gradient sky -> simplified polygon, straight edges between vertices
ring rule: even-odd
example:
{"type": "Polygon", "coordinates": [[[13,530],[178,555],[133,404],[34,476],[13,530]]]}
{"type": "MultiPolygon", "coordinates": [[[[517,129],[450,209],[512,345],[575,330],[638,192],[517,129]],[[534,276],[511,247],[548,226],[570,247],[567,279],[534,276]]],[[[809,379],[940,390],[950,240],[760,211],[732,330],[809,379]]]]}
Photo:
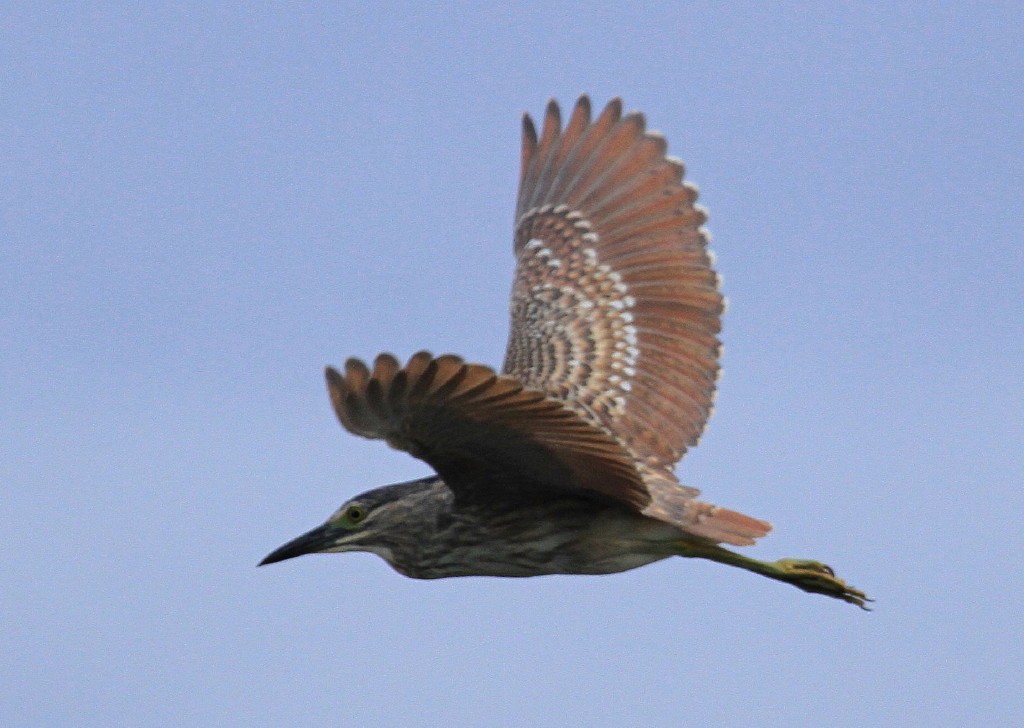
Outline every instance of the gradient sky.
{"type": "Polygon", "coordinates": [[[1024,712],[1022,629],[1024,480],[1024,260],[1019,223],[1024,196],[1024,12],[1020,3],[587,3],[457,3],[426,10],[418,3],[177,3],[8,5],[0,25],[0,556],[0,724],[7,726],[947,726],[1015,724],[1024,712]],[[422,347],[499,365],[505,340],[521,111],[539,114],[551,95],[569,105],[581,91],[644,111],[700,186],[726,291],[724,375],[711,427],[678,472],[711,500],[773,521],[777,530],[749,553],[820,558],[877,600],[873,614],[716,564],[675,559],[617,576],[409,581],[371,555],[312,556],[256,570],[265,553],[322,520],[347,497],[372,486],[426,475],[425,464],[342,432],[325,399],[321,366],[388,349],[403,357],[422,347]]]}

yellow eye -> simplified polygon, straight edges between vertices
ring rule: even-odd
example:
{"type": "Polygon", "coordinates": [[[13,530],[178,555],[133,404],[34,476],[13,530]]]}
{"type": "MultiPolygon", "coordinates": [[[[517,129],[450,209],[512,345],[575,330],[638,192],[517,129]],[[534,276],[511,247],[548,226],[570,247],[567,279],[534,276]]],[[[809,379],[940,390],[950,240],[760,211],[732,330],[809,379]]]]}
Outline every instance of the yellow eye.
{"type": "Polygon", "coordinates": [[[347,521],[352,524],[356,524],[362,521],[367,515],[365,508],[356,504],[354,504],[347,507],[344,514],[347,521]]]}

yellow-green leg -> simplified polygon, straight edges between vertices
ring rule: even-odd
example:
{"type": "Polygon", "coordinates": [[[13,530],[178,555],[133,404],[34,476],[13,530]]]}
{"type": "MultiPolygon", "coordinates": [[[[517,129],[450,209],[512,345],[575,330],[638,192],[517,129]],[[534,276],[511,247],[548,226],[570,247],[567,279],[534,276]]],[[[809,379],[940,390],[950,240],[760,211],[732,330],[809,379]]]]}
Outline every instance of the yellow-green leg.
{"type": "Polygon", "coordinates": [[[715,545],[680,541],[678,555],[690,558],[702,558],[737,567],[757,573],[773,579],[789,583],[807,592],[822,594],[854,604],[867,611],[866,603],[871,601],[863,592],[848,585],[842,580],[836,577],[832,569],[825,564],[812,560],[785,558],[770,562],[751,558],[715,545]]]}

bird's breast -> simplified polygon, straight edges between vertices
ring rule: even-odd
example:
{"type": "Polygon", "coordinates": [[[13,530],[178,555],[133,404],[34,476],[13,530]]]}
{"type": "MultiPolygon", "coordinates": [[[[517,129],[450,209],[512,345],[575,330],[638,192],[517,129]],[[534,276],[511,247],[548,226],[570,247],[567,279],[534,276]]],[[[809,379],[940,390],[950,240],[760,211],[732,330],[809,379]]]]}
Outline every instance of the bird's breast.
{"type": "Polygon", "coordinates": [[[550,574],[607,574],[637,568],[670,555],[664,544],[679,536],[676,529],[630,512],[582,501],[569,501],[498,512],[477,509],[463,512],[453,511],[449,518],[438,521],[446,524],[399,553],[396,549],[389,561],[396,570],[410,577],[427,579],[454,576],[495,576],[520,577],[550,574]]]}

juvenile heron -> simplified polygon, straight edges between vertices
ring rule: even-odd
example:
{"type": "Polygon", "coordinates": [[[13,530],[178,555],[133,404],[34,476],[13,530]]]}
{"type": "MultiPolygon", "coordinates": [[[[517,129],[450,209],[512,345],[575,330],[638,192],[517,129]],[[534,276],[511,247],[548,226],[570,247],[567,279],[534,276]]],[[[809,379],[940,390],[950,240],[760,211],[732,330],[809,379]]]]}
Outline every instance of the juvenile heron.
{"type": "Polygon", "coordinates": [[[341,424],[351,433],[385,441],[427,462],[438,475],[368,491],[346,502],[322,525],[275,550],[262,565],[314,552],[368,551],[383,557],[399,573],[416,578],[480,575],[603,574],[627,570],[675,555],[714,560],[864,607],[867,598],[816,560],[758,561],[722,547],[749,545],[772,529],[769,523],[698,499],[697,489],[678,483],[672,467],[698,439],[710,414],[718,371],[720,316],[724,307],[702,225],[707,220],[694,187],[682,181],[683,163],[667,155],[665,138],[647,130],[641,113],[624,114],[616,98],[592,121],[589,99],[581,96],[563,129],[558,104],[549,102],[539,137],[529,116],[524,116],[520,183],[515,219],[514,249],[517,263],[511,297],[511,330],[502,374],[452,355],[415,354],[403,365],[388,353],[377,356],[372,368],[351,358],[342,372],[325,370],[330,399],[341,424]]]}

